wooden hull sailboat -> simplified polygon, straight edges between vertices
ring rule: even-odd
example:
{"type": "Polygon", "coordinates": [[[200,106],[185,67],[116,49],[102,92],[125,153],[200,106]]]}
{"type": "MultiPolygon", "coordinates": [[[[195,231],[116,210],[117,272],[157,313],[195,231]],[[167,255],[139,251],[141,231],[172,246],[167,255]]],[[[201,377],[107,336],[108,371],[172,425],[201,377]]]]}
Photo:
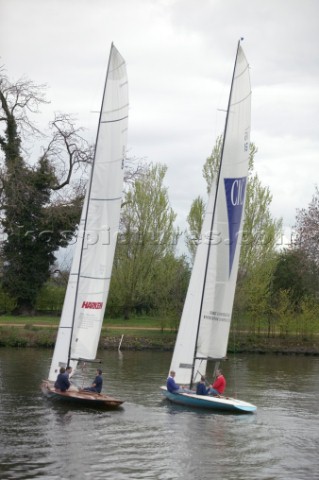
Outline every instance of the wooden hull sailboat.
{"type": "MultiPolygon", "coordinates": [[[[216,361],[216,367],[226,356],[233,304],[236,285],[244,218],[244,208],[246,195],[249,159],[251,93],[249,67],[242,48],[239,41],[236,57],[228,104],[219,171],[213,180],[210,191],[200,238],[198,245],[170,368],[175,372],[176,384],[187,386],[190,390],[206,373],[208,360],[216,361]]],[[[249,412],[255,411],[256,407],[250,403],[222,396],[217,397],[196,395],[195,391],[190,393],[176,391],[172,393],[168,392],[166,387],[161,387],[161,391],[167,399],[174,403],[207,409],[249,412]]]]}
{"type": "Polygon", "coordinates": [[[110,54],[98,127],[94,158],[79,226],[78,236],[61,317],[48,379],[42,382],[41,389],[46,396],[53,400],[66,400],[70,402],[109,406],[115,408],[124,402],[106,395],[83,392],[83,390],[62,392],[55,390],[54,385],[61,367],[73,367],[72,375],[76,381],[78,363],[95,362],[109,288],[119,225],[123,185],[123,172],[126,148],[128,113],[128,85],[125,61],[112,43],[110,54]]]}
{"type": "Polygon", "coordinates": [[[84,390],[69,390],[65,392],[62,392],[54,388],[54,383],[47,381],[42,381],[41,388],[42,392],[48,399],[56,401],[71,403],[76,403],[76,404],[94,407],[98,407],[110,409],[117,408],[125,402],[106,394],[86,391],[84,390]]]}

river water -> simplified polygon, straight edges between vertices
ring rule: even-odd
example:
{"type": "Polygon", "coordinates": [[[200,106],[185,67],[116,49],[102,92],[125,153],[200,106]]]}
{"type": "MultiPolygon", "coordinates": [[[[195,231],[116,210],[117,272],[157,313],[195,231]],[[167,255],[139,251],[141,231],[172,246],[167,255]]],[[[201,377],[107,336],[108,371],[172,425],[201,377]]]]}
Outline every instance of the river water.
{"type": "MultiPolygon", "coordinates": [[[[170,352],[130,352],[104,351],[100,352],[104,374],[104,391],[126,399],[122,409],[114,411],[104,411],[53,403],[42,396],[39,386],[42,378],[47,376],[52,351],[35,349],[13,349],[1,348],[0,354],[0,479],[128,479],[185,480],[198,479],[244,480],[319,479],[319,358],[310,356],[236,355],[222,365],[227,381],[227,393],[257,405],[257,413],[246,415],[226,414],[192,410],[170,404],[161,395],[159,388],[165,381],[171,358],[170,352]]],[[[95,368],[90,366],[89,380],[94,378],[95,368]]]]}

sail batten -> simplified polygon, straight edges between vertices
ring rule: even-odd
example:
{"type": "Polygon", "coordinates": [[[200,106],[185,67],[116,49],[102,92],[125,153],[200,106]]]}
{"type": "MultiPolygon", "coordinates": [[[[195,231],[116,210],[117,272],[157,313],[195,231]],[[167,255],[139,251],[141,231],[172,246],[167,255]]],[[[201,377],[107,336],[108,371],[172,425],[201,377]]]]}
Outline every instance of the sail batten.
{"type": "Polygon", "coordinates": [[[110,276],[102,277],[83,275],[81,275],[80,278],[84,279],[88,279],[101,281],[108,280],[111,278],[110,276]]]}
{"type": "MultiPolygon", "coordinates": [[[[99,122],[104,124],[116,122],[128,119],[128,116],[127,115],[122,117],[121,118],[109,120],[101,120],[101,122],[99,122]]],[[[112,113],[110,112],[105,112],[108,113],[112,113]]]]}

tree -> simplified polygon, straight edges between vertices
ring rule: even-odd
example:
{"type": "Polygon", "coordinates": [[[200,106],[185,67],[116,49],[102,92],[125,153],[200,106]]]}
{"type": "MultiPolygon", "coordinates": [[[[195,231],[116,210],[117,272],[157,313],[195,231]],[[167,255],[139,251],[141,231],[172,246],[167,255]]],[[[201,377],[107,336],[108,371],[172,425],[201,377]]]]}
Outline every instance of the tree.
{"type": "Polygon", "coordinates": [[[289,299],[290,304],[295,311],[300,311],[302,302],[304,298],[316,297],[318,293],[319,281],[319,273],[317,264],[305,254],[304,250],[299,248],[286,249],[279,253],[273,276],[272,287],[272,301],[276,305],[280,291],[285,291],[289,299]]]}
{"type": "Polygon", "coordinates": [[[278,294],[278,299],[277,304],[273,306],[272,310],[278,325],[280,334],[281,336],[285,337],[289,334],[294,315],[294,311],[290,301],[290,296],[288,290],[280,290],[278,294]]]}
{"type": "MultiPolygon", "coordinates": [[[[192,262],[196,252],[197,244],[201,236],[201,231],[205,213],[206,205],[204,199],[199,195],[192,203],[190,212],[187,218],[188,226],[188,231],[185,232],[186,241],[186,245],[189,251],[192,262]]],[[[218,175],[223,137],[218,135],[211,156],[207,158],[202,170],[203,176],[206,181],[207,192],[209,195],[213,179],[218,175]]]]}
{"type": "Polygon", "coordinates": [[[162,327],[169,327],[173,330],[177,331],[189,281],[190,273],[189,266],[185,256],[176,258],[173,252],[165,255],[161,261],[157,262],[152,278],[150,301],[153,310],[161,319],[161,323],[162,327]]]}
{"type": "Polygon", "coordinates": [[[223,136],[219,135],[217,138],[211,154],[207,159],[203,167],[203,176],[206,181],[207,191],[208,195],[210,193],[211,187],[213,183],[214,178],[218,175],[219,168],[223,141],[223,136]]]}
{"type": "Polygon", "coordinates": [[[36,163],[32,166],[27,164],[22,146],[22,139],[27,136],[35,138],[39,133],[28,116],[37,111],[41,103],[45,102],[43,92],[44,87],[22,79],[12,84],[1,70],[0,85],[0,147],[3,154],[3,164],[0,174],[1,187],[0,198],[2,213],[0,221],[5,238],[1,246],[1,251],[3,266],[3,275],[2,284],[3,290],[16,300],[16,313],[29,313],[33,311],[38,293],[50,275],[50,269],[56,260],[54,252],[59,248],[67,246],[68,242],[72,237],[78,222],[83,195],[80,187],[75,189],[70,186],[71,175],[80,165],[89,163],[92,157],[92,150],[74,127],[71,117],[64,115],[57,116],[51,125],[54,133],[51,140],[36,163]]]}
{"type": "Polygon", "coordinates": [[[309,204],[308,209],[303,209],[297,210],[295,231],[296,235],[295,242],[297,248],[301,248],[304,252],[306,256],[312,260],[319,266],[319,190],[317,185],[315,188],[315,192],[310,203],[309,204]]]}
{"type": "MultiPolygon", "coordinates": [[[[162,165],[148,165],[139,175],[129,187],[125,195],[121,219],[120,234],[116,252],[110,289],[110,297],[112,304],[123,305],[125,318],[129,318],[132,311],[136,308],[150,306],[154,299],[154,279],[158,274],[158,267],[163,260],[171,255],[175,248],[177,233],[173,225],[176,216],[169,204],[167,190],[163,183],[167,167],[162,165]]],[[[155,284],[160,288],[157,280],[155,284]]]]}
{"type": "Polygon", "coordinates": [[[287,334],[292,325],[292,318],[294,331],[302,335],[306,335],[312,332],[314,319],[317,318],[318,306],[319,280],[318,244],[319,236],[319,192],[317,187],[308,209],[297,210],[294,242],[287,248],[277,253],[275,266],[270,287],[272,311],[277,319],[281,332],[287,334]]]}
{"type": "Polygon", "coordinates": [[[203,220],[205,212],[205,202],[199,195],[193,202],[191,206],[190,212],[187,218],[188,226],[189,224],[189,231],[185,233],[186,239],[186,245],[190,253],[193,262],[196,251],[197,244],[200,238],[200,234],[203,220]]]}
{"type": "Polygon", "coordinates": [[[301,303],[301,317],[298,323],[298,332],[303,338],[312,337],[317,331],[319,312],[319,304],[317,300],[312,296],[305,296],[301,303]]]}
{"type": "MultiPolygon", "coordinates": [[[[242,271],[247,271],[261,262],[265,262],[273,256],[275,252],[277,243],[282,229],[282,220],[277,220],[272,218],[269,208],[272,200],[272,196],[268,187],[263,186],[256,173],[253,176],[253,162],[251,159],[250,174],[247,189],[247,194],[245,208],[245,219],[240,262],[240,267],[242,271]]],[[[258,151],[255,148],[255,153],[258,151]]]]}

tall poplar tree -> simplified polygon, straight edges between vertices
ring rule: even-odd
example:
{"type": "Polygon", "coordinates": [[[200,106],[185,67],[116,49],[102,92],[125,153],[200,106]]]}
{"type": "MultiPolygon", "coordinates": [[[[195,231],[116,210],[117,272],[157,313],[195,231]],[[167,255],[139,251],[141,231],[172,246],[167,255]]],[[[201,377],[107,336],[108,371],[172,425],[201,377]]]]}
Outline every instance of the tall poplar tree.
{"type": "Polygon", "coordinates": [[[186,241],[186,245],[190,253],[192,262],[193,262],[196,253],[196,249],[200,236],[202,224],[205,212],[205,203],[202,197],[198,196],[193,202],[187,219],[188,225],[188,231],[185,232],[186,241]]]}
{"type": "Polygon", "coordinates": [[[167,167],[159,164],[151,165],[145,168],[129,187],[126,193],[122,209],[120,233],[115,257],[110,290],[110,298],[112,303],[122,307],[125,317],[129,318],[132,311],[145,306],[145,308],[154,303],[154,279],[158,290],[168,283],[166,278],[159,279],[159,272],[164,270],[158,268],[163,259],[174,258],[172,254],[176,245],[178,233],[174,226],[176,215],[170,206],[167,189],[163,183],[167,167]]]}

